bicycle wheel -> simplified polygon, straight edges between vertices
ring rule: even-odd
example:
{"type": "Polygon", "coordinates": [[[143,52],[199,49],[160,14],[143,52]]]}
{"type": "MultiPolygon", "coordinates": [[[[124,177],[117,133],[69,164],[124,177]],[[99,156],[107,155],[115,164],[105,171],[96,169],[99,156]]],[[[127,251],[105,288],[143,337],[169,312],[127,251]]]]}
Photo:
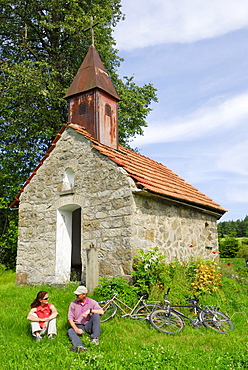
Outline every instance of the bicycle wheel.
{"type": "Polygon", "coordinates": [[[230,318],[223,313],[218,311],[206,310],[208,311],[201,311],[200,314],[200,319],[203,323],[204,326],[214,331],[222,334],[226,333],[234,328],[233,324],[230,318]]]}
{"type": "Polygon", "coordinates": [[[117,306],[113,303],[108,301],[100,301],[102,302],[98,302],[98,303],[103,310],[104,310],[104,314],[100,316],[100,323],[101,323],[105,322],[109,320],[115,316],[117,310],[117,306]]]}
{"type": "Polygon", "coordinates": [[[155,304],[146,304],[148,305],[143,305],[137,308],[134,313],[132,317],[132,318],[137,319],[149,319],[149,315],[155,310],[159,308],[159,306],[155,304]]]}
{"type": "Polygon", "coordinates": [[[149,319],[152,326],[156,329],[164,333],[168,334],[172,334],[180,332],[183,329],[184,325],[184,321],[181,319],[182,318],[173,312],[168,313],[168,311],[162,309],[154,311],[150,316],[149,319]]]}

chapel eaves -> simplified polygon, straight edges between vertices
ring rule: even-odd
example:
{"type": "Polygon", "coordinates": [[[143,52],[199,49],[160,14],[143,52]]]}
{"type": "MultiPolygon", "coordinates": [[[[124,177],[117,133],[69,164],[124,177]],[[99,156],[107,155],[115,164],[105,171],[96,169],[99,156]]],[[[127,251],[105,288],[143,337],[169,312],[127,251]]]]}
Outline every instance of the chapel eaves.
{"type": "Polygon", "coordinates": [[[225,209],[194,187],[181,178],[172,171],[162,164],[124,147],[119,146],[118,150],[112,148],[101,143],[91,136],[85,129],[78,125],[72,124],[64,125],[52,143],[48,151],[39,164],[25,183],[13,202],[11,203],[10,208],[18,207],[19,200],[22,193],[45,160],[56,146],[57,141],[59,140],[66,129],[72,129],[87,139],[91,141],[92,147],[98,151],[103,155],[106,156],[117,165],[123,168],[136,183],[137,189],[140,188],[144,192],[158,196],[166,200],[200,210],[214,215],[219,219],[226,211],[225,209]]]}

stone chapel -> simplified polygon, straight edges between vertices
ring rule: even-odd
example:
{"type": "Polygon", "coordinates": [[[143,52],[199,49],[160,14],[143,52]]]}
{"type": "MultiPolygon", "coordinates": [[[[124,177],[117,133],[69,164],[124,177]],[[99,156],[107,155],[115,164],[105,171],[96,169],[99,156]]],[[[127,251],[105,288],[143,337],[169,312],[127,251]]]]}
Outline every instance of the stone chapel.
{"type": "Polygon", "coordinates": [[[19,207],[18,250],[17,249],[16,284],[64,284],[76,277],[92,291],[97,284],[100,276],[127,276],[131,274],[133,259],[139,249],[148,250],[157,246],[168,262],[173,260],[186,261],[194,255],[213,260],[218,254],[218,242],[216,221],[224,214],[226,210],[171,171],[165,166],[141,155],[118,144],[118,106],[119,96],[94,46],[92,44],[66,95],[68,102],[68,123],[62,127],[45,155],[23,186],[10,207],[19,207]]]}

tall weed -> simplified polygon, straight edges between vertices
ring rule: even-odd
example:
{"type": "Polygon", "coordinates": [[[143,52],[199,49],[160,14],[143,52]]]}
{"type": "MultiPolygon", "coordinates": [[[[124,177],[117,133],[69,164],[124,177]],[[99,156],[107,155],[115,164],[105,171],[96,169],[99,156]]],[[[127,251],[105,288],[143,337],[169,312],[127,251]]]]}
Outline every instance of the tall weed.
{"type": "Polygon", "coordinates": [[[137,291],[134,286],[129,285],[127,281],[122,277],[118,277],[120,278],[100,278],[99,280],[99,284],[94,291],[94,293],[95,299],[99,301],[104,300],[111,298],[112,294],[114,293],[118,293],[118,297],[124,301],[124,302],[130,306],[132,306],[136,303],[137,299],[137,291]]]}
{"type": "Polygon", "coordinates": [[[207,260],[196,258],[191,260],[189,263],[176,261],[166,264],[164,261],[165,257],[160,253],[158,252],[158,248],[154,248],[147,252],[139,251],[139,256],[136,256],[133,266],[134,270],[132,274],[136,277],[134,286],[145,287],[154,292],[163,291],[169,287],[173,287],[181,295],[182,291],[188,295],[198,295],[215,292],[220,288],[222,279],[221,274],[221,270],[217,263],[207,260]]]}
{"type": "Polygon", "coordinates": [[[156,247],[146,252],[142,250],[137,251],[140,254],[134,257],[133,269],[133,273],[132,273],[135,277],[135,286],[139,286],[142,289],[149,289],[155,285],[163,289],[164,287],[164,281],[166,277],[167,272],[166,271],[166,265],[164,261],[165,257],[159,252],[157,247],[156,247]]]}

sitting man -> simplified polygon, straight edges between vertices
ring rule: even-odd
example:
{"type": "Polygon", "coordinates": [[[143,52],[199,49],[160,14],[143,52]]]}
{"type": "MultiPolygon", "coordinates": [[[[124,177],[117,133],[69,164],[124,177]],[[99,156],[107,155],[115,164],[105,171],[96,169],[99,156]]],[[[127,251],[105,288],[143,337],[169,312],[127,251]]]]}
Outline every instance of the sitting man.
{"type": "Polygon", "coordinates": [[[78,335],[82,335],[85,331],[89,334],[91,334],[91,342],[97,345],[99,344],[100,328],[100,315],[104,314],[103,310],[96,301],[86,296],[88,291],[85,286],[79,286],[74,293],[76,296],[76,300],[72,301],[69,307],[68,316],[68,320],[71,327],[69,329],[67,333],[73,345],[69,350],[76,352],[80,352],[86,350],[81,340],[78,335]]]}

